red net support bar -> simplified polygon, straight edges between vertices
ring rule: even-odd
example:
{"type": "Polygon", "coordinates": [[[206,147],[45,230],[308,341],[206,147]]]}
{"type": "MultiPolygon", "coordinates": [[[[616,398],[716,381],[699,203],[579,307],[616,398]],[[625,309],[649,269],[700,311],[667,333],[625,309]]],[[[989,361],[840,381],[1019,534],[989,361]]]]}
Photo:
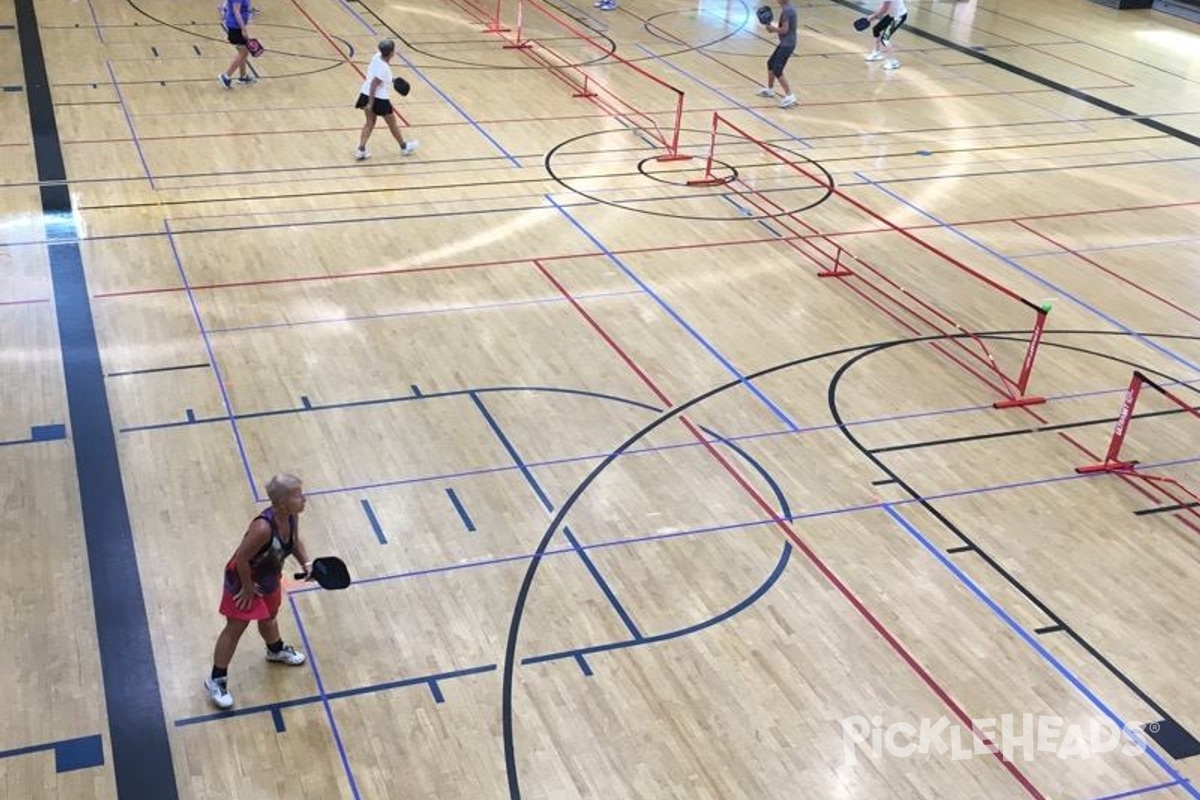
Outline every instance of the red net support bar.
{"type": "MultiPolygon", "coordinates": [[[[543,66],[558,79],[571,88],[573,97],[587,99],[666,151],[656,160],[663,161],[687,160],[691,157],[680,152],[679,147],[685,99],[683,91],[616,53],[554,9],[537,0],[517,0],[516,7],[517,26],[514,37],[506,37],[505,49],[516,49],[543,66]],[[550,38],[568,38],[604,55],[604,70],[617,74],[614,70],[661,90],[670,98],[671,120],[669,124],[660,123],[655,115],[639,108],[636,100],[632,100],[608,83],[597,80],[593,73],[597,67],[583,64],[557,51],[547,43],[550,38]],[[545,24],[551,36],[530,35],[529,20],[545,24]],[[561,31],[566,31],[570,36],[562,37],[561,31]]],[[[495,15],[497,27],[500,15],[500,4],[498,0],[495,15]]]]}
{"type": "MultiPolygon", "coordinates": [[[[1144,387],[1149,386],[1185,412],[1200,420],[1200,409],[1189,405],[1169,391],[1139,371],[1134,371],[1112,434],[1104,460],[1098,463],[1077,467],[1076,472],[1083,474],[1102,472],[1119,472],[1130,473],[1135,470],[1137,462],[1132,460],[1122,460],[1119,456],[1128,433],[1140,393],[1144,387]]],[[[1172,479],[1156,476],[1140,475],[1145,478],[1163,482],[1179,484],[1172,479]]],[[[1188,494],[1193,494],[1185,489],[1188,494]]]]}
{"type": "Polygon", "coordinates": [[[1050,307],[1036,304],[896,225],[877,212],[820,179],[777,148],[757,138],[716,112],[712,118],[709,147],[702,176],[688,181],[691,186],[729,186],[745,202],[769,216],[790,234],[784,242],[818,267],[817,277],[839,279],[860,297],[914,334],[940,333],[948,337],[944,342],[931,341],[930,345],[1004,397],[993,405],[1001,409],[1043,403],[1045,398],[1027,393],[1050,307]],[[889,231],[899,233],[953,269],[1033,313],[1034,323],[1019,370],[1013,376],[1001,368],[984,338],[948,314],[918,292],[895,281],[874,264],[849,252],[844,246],[780,206],[766,194],[754,188],[734,173],[724,176],[713,173],[720,128],[727,128],[736,138],[752,144],[779,162],[834,195],[889,231]]]}

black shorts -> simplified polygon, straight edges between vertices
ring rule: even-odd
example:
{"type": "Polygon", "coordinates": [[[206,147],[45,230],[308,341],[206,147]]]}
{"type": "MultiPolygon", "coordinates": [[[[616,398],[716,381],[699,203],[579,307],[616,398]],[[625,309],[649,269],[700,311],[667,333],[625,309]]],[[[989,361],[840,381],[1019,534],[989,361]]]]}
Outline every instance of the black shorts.
{"type": "Polygon", "coordinates": [[[794,51],[795,46],[783,46],[781,45],[776,47],[768,60],[767,65],[769,72],[777,77],[781,77],[787,63],[794,51]]]}
{"type": "Polygon", "coordinates": [[[365,109],[369,101],[371,101],[371,110],[376,116],[385,117],[393,113],[393,107],[389,100],[378,98],[370,98],[365,94],[360,94],[356,102],[355,107],[359,109],[365,109]]]}
{"type": "Polygon", "coordinates": [[[906,14],[897,19],[894,18],[889,15],[885,15],[876,25],[873,30],[874,37],[884,42],[888,42],[894,34],[903,25],[907,18],[906,14]]]}
{"type": "Polygon", "coordinates": [[[227,30],[227,39],[230,44],[241,46],[245,46],[247,41],[242,28],[231,28],[227,30]]]}

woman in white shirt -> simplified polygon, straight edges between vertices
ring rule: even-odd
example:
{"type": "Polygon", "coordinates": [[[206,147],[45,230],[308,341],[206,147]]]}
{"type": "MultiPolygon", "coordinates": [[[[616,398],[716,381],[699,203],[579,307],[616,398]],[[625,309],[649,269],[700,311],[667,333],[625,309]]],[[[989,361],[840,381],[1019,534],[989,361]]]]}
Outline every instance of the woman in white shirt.
{"type": "Polygon", "coordinates": [[[891,41],[892,37],[906,21],[907,11],[905,0],[883,0],[875,13],[868,18],[869,24],[878,21],[873,30],[875,41],[874,49],[864,58],[869,61],[875,61],[886,58],[883,67],[888,70],[894,70],[901,65],[895,55],[895,48],[891,41]]]}
{"type": "Polygon", "coordinates": [[[364,110],[365,119],[355,156],[357,160],[363,160],[369,157],[366,146],[374,128],[377,118],[382,117],[399,145],[404,156],[410,154],[418,148],[418,141],[405,141],[400,131],[398,121],[389,98],[389,93],[393,86],[393,76],[389,63],[395,51],[395,44],[391,39],[385,39],[379,43],[379,52],[373,56],[355,107],[364,110]]]}

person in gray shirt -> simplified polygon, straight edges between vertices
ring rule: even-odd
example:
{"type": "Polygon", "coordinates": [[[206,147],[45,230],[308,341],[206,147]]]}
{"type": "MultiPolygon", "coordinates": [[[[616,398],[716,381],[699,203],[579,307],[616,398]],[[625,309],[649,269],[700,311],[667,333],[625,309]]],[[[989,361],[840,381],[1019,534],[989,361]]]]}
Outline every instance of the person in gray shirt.
{"type": "Polygon", "coordinates": [[[768,74],[767,85],[758,91],[758,95],[764,97],[772,97],[776,95],[774,85],[777,79],[784,94],[779,103],[779,108],[787,108],[796,104],[796,99],[784,74],[785,67],[797,44],[797,12],[790,0],[779,0],[780,11],[777,23],[771,23],[766,26],[768,30],[777,34],[779,38],[779,43],[767,61],[768,74]]]}

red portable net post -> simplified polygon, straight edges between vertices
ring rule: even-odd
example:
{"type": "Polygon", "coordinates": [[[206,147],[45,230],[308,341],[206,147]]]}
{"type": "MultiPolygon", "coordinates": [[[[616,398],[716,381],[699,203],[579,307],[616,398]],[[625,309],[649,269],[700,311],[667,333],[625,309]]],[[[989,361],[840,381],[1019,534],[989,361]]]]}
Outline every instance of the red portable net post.
{"type": "Polygon", "coordinates": [[[1000,409],[1044,403],[1046,398],[1028,394],[1029,383],[1050,308],[1048,304],[1034,303],[896,225],[872,209],[819,178],[780,149],[753,136],[717,112],[713,114],[708,153],[703,174],[687,183],[692,186],[733,186],[739,197],[783,226],[791,235],[783,241],[818,267],[817,277],[839,279],[868,303],[915,334],[938,333],[947,337],[929,344],[1004,397],[992,405],[1000,409]],[[827,188],[830,194],[888,230],[899,234],[936,257],[936,262],[1014,304],[1014,308],[1033,313],[1034,321],[1019,369],[1013,375],[1001,368],[984,338],[946,313],[925,297],[894,280],[875,264],[848,251],[843,245],[783,208],[763,192],[749,185],[736,171],[724,176],[715,174],[713,168],[722,127],[734,138],[752,145],[816,186],[827,188]]]}
{"type": "MultiPolygon", "coordinates": [[[[1143,387],[1150,387],[1183,411],[1200,420],[1200,409],[1189,405],[1181,399],[1139,371],[1134,371],[1103,461],[1098,463],[1077,467],[1076,472],[1083,474],[1103,472],[1115,472],[1130,473],[1134,471],[1138,462],[1134,460],[1122,460],[1120,454],[1129,430],[1136,406],[1143,387]]],[[[1170,479],[1140,474],[1144,478],[1156,478],[1173,483],[1177,483],[1170,479]]],[[[1183,489],[1187,493],[1195,497],[1189,490],[1183,489]]]]}
{"type": "MultiPolygon", "coordinates": [[[[662,161],[687,160],[691,157],[680,152],[679,145],[685,98],[684,92],[636,64],[613,52],[600,41],[554,9],[536,0],[517,0],[515,37],[506,37],[505,49],[516,49],[545,68],[556,78],[571,88],[573,97],[587,99],[647,138],[656,146],[660,146],[666,151],[655,160],[662,161]],[[599,67],[559,52],[548,43],[549,39],[564,39],[586,46],[587,50],[603,54],[604,70],[638,81],[640,85],[653,88],[669,99],[671,122],[660,123],[655,114],[638,107],[638,101],[629,99],[627,92],[598,79],[592,73],[599,67]]],[[[498,1],[495,20],[498,26],[500,7],[498,1]]]]}
{"type": "Polygon", "coordinates": [[[1131,426],[1142,390],[1147,387],[1158,393],[1181,411],[1200,421],[1200,408],[1190,405],[1139,371],[1135,371],[1127,391],[1103,461],[1075,468],[1081,474],[1112,473],[1129,482],[1140,481],[1148,487],[1141,490],[1147,497],[1154,497],[1153,490],[1170,499],[1175,505],[1160,510],[1173,511],[1183,523],[1200,534],[1200,525],[1179,515],[1185,512],[1200,521],[1200,495],[1185,486],[1176,478],[1137,471],[1138,460],[1122,459],[1121,453],[1131,426]]]}

